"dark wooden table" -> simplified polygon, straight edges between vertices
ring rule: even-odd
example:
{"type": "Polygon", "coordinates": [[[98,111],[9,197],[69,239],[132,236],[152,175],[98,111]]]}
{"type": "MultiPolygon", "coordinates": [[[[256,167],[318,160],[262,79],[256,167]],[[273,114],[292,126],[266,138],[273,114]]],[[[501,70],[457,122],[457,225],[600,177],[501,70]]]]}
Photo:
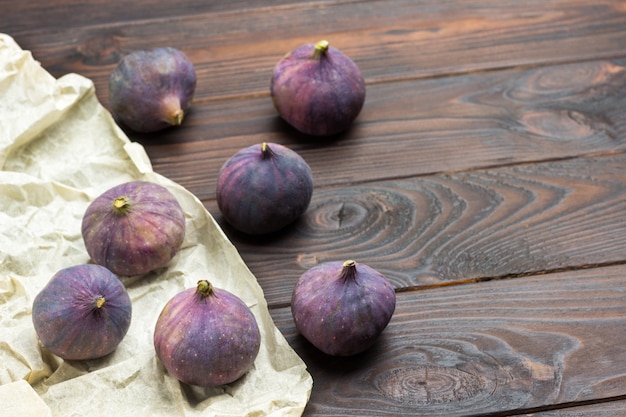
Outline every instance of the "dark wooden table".
{"type": "Polygon", "coordinates": [[[127,134],[145,146],[156,170],[195,193],[222,226],[263,288],[276,324],[309,367],[315,384],[305,416],[476,416],[626,416],[626,2],[615,0],[412,0],[212,1],[102,0],[0,1],[0,31],[10,35],[56,77],[73,71],[93,79],[101,102],[108,107],[107,78],[119,59],[129,51],[169,45],[183,50],[197,66],[198,88],[193,108],[182,127],[151,135],[127,134]],[[289,307],[292,286],[306,269],[321,262],[353,258],[384,272],[397,290],[397,311],[378,343],[366,353],[349,358],[330,358],[318,352],[296,333],[289,307]],[[222,221],[214,196],[217,173],[222,163],[240,148],[264,141],[283,143],[300,153],[314,170],[315,189],[311,205],[301,220],[276,235],[253,238],[236,233],[222,221]],[[351,131],[324,141],[299,135],[278,118],[268,93],[272,67],[289,49],[325,38],[359,64],[367,83],[366,105],[351,131]]]}

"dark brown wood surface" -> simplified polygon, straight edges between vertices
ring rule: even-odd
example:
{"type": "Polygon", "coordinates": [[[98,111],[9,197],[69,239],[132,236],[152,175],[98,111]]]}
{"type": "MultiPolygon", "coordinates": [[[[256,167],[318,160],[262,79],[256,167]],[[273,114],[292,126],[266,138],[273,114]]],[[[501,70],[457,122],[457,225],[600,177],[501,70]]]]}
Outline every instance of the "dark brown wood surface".
{"type": "Polygon", "coordinates": [[[68,0],[12,2],[0,0],[0,31],[10,35],[56,77],[75,71],[93,80],[99,100],[108,107],[107,78],[121,56],[133,50],[161,46],[175,46],[191,57],[199,76],[193,108],[181,127],[146,136],[127,131],[128,135],[145,146],[155,170],[193,191],[220,223],[263,288],[275,323],[307,364],[315,382],[306,416],[586,416],[626,416],[626,2],[614,0],[513,0],[245,1],[68,0]],[[382,271],[397,289],[398,309],[380,340],[364,354],[342,359],[322,355],[296,333],[289,306],[292,287],[305,270],[324,261],[353,258],[382,271]],[[309,210],[295,224],[272,236],[248,237],[234,231],[222,219],[214,198],[217,173],[223,162],[240,148],[264,141],[283,143],[300,153],[314,170],[315,190],[309,210]],[[289,49],[325,38],[352,58],[363,71],[368,93],[363,111],[350,131],[329,139],[313,139],[297,133],[278,118],[268,93],[272,67],[289,49]]]}

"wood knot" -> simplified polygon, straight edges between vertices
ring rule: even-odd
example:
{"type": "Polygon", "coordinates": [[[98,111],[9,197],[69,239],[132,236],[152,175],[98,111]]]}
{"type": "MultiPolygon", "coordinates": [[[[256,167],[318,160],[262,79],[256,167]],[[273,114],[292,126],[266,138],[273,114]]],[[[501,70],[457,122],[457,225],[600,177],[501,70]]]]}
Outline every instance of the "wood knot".
{"type": "Polygon", "coordinates": [[[331,233],[344,235],[348,239],[354,239],[355,233],[361,236],[365,233],[374,234],[385,234],[391,232],[411,230],[411,222],[417,209],[414,201],[393,189],[382,189],[353,187],[339,195],[333,194],[320,194],[317,199],[318,205],[310,207],[309,212],[313,217],[314,221],[311,225],[317,229],[316,233],[331,233]]]}
{"type": "Polygon", "coordinates": [[[428,366],[406,366],[406,367],[390,369],[377,377],[375,383],[377,388],[385,397],[406,405],[419,405],[436,404],[466,401],[477,397],[488,396],[493,389],[493,384],[490,380],[450,367],[428,366]]]}
{"type": "Polygon", "coordinates": [[[602,129],[597,129],[590,117],[576,111],[556,110],[531,110],[521,115],[520,119],[526,126],[527,132],[549,139],[557,141],[575,141],[592,138],[595,134],[602,133],[602,129]]]}
{"type": "Polygon", "coordinates": [[[82,57],[82,62],[86,65],[105,65],[116,64],[120,59],[122,54],[119,49],[119,41],[117,37],[113,35],[100,35],[88,39],[83,43],[78,46],[78,52],[82,57]]]}

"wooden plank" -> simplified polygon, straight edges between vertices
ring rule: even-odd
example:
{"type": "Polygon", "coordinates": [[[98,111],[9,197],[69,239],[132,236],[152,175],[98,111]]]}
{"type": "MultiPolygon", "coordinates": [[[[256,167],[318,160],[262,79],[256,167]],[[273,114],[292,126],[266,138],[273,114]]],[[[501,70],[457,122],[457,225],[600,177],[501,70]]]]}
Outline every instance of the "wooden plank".
{"type": "Polygon", "coordinates": [[[622,395],[618,399],[611,401],[599,401],[601,402],[590,401],[588,404],[576,406],[577,403],[567,405],[567,404],[555,409],[547,411],[539,411],[523,414],[519,414],[520,417],[601,417],[623,417],[626,413],[626,400],[625,402],[622,395]]]}
{"type": "MultiPolygon", "coordinates": [[[[234,97],[268,95],[268,82],[273,66],[287,51],[300,44],[325,38],[354,59],[361,68],[368,84],[394,80],[507,67],[616,57],[626,55],[626,9],[619,0],[601,0],[590,3],[585,0],[536,0],[521,2],[510,0],[485,3],[475,0],[460,3],[448,3],[431,0],[383,0],[320,5],[312,2],[292,7],[245,8],[233,13],[203,13],[193,16],[91,26],[71,27],[57,31],[17,33],[16,39],[25,49],[29,49],[55,77],[71,72],[83,74],[93,79],[104,102],[109,73],[122,55],[136,49],[168,45],[182,49],[196,65],[199,85],[196,99],[200,102],[234,97]]],[[[4,14],[9,22],[13,15],[4,14]]]]}
{"type": "Polygon", "coordinates": [[[396,312],[380,340],[370,350],[351,358],[334,358],[321,354],[297,333],[288,307],[272,310],[273,320],[308,366],[314,381],[314,390],[304,415],[327,416],[353,415],[375,416],[426,415],[430,416],[515,415],[546,406],[621,396],[625,394],[626,368],[626,335],[620,330],[626,326],[626,266],[620,265],[614,267],[448,287],[399,294],[396,312]]]}
{"type": "Polygon", "coordinates": [[[215,207],[209,206],[263,288],[270,305],[282,305],[289,302],[293,285],[305,270],[319,263],[332,260],[356,259],[377,269],[387,276],[396,288],[401,288],[557,270],[567,268],[580,268],[623,261],[626,242],[626,154],[598,158],[586,158],[400,180],[374,182],[362,185],[323,189],[315,191],[311,205],[301,220],[275,236],[255,238],[243,236],[224,224],[215,207]]]}
{"type": "Polygon", "coordinates": [[[557,159],[596,153],[626,150],[626,128],[622,109],[626,108],[626,96],[618,93],[626,87],[626,60],[614,60],[470,74],[454,77],[396,82],[370,86],[364,109],[352,130],[334,140],[312,139],[298,134],[279,119],[269,98],[265,97],[207,103],[195,107],[182,127],[153,136],[128,133],[132,138],[144,144],[157,171],[184,185],[204,201],[214,197],[217,174],[224,161],[241,148],[265,141],[283,143],[298,151],[312,166],[316,187],[350,184],[376,179],[397,178],[541,160],[557,159]]]}
{"type": "MultiPolygon", "coordinates": [[[[269,8],[266,1],[237,0],[224,1],[214,0],[189,0],[173,2],[166,2],[159,0],[91,0],[87,2],[80,0],[55,0],[54,2],[39,0],[24,2],[15,2],[7,0],[0,0],[0,8],[3,12],[0,16],[0,28],[4,33],[17,34],[28,32],[46,32],[64,30],[70,28],[99,25],[118,24],[133,24],[133,22],[153,20],[171,20],[189,16],[208,15],[230,13],[240,13],[244,10],[269,8]]],[[[293,0],[273,0],[271,8],[292,7],[293,0]]],[[[307,5],[319,7],[329,3],[334,4],[353,0],[329,0],[308,2],[307,5]]]]}

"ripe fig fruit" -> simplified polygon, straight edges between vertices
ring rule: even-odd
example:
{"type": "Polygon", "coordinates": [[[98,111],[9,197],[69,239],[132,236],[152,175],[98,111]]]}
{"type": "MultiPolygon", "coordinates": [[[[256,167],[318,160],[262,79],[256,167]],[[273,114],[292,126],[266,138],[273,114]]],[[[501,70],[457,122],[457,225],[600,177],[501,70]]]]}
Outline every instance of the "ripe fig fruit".
{"type": "Polygon", "coordinates": [[[33,302],[32,317],[35,330],[42,344],[52,353],[66,360],[84,360],[102,357],[114,351],[126,334],[130,326],[132,310],[131,301],[124,286],[112,272],[99,265],[85,264],[69,267],[58,271],[36,296],[33,302]]]}
{"type": "Polygon", "coordinates": [[[112,115],[135,132],[152,132],[161,130],[167,127],[180,125],[188,109],[190,108],[196,85],[196,74],[194,66],[184,53],[174,48],[168,47],[161,47],[148,50],[135,51],[123,57],[111,74],[109,81],[109,95],[112,115]]]}
{"type": "Polygon", "coordinates": [[[287,54],[276,64],[271,81],[270,91],[274,106],[282,118],[296,129],[306,134],[318,136],[327,136],[336,134],[347,130],[359,114],[364,104],[366,90],[364,80],[358,67],[349,57],[323,40],[315,44],[307,44],[299,46],[287,54]]]}
{"type": "Polygon", "coordinates": [[[361,352],[371,347],[386,327],[394,312],[396,300],[394,289],[383,275],[371,267],[349,260],[344,262],[331,262],[323,263],[309,269],[302,275],[294,288],[291,303],[291,309],[297,329],[307,340],[324,353],[334,356],[350,356],[361,352]]]}
{"type": "Polygon", "coordinates": [[[192,385],[207,387],[218,386],[234,382],[250,370],[260,349],[261,337],[255,317],[247,305],[235,295],[225,290],[213,287],[208,280],[199,280],[196,287],[183,290],[167,302],[157,320],[154,336],[154,344],[157,355],[167,370],[180,381],[192,385]]]}
{"type": "Polygon", "coordinates": [[[276,231],[293,222],[305,212],[311,200],[313,189],[313,181],[311,169],[302,157],[294,151],[282,145],[273,143],[262,143],[245,148],[239,151],[224,163],[219,172],[216,193],[218,206],[225,219],[235,228],[247,234],[263,234],[276,231]]]}
{"type": "Polygon", "coordinates": [[[144,181],[131,181],[111,188],[95,199],[88,207],[83,217],[81,231],[88,254],[95,263],[106,267],[117,275],[141,275],[163,266],[173,258],[181,248],[184,239],[186,226],[183,210],[176,198],[167,188],[158,184],[144,181]]]}

